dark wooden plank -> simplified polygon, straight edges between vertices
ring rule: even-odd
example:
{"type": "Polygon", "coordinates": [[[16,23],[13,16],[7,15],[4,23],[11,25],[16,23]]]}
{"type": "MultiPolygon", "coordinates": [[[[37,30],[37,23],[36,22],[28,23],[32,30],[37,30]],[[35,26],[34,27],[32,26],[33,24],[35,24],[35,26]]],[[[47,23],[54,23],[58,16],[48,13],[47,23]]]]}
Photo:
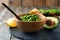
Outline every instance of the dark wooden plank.
{"type": "Polygon", "coordinates": [[[55,6],[57,6],[58,2],[58,0],[46,0],[46,6],[50,7],[55,6]]]}
{"type": "Polygon", "coordinates": [[[41,7],[41,6],[45,6],[45,0],[34,0],[34,6],[41,7]]]}
{"type": "Polygon", "coordinates": [[[13,0],[13,6],[18,6],[16,7],[21,6],[21,0],[13,0]]]}
{"type": "Polygon", "coordinates": [[[23,0],[22,2],[22,6],[33,7],[33,0],[23,0]]]}
{"type": "Polygon", "coordinates": [[[58,0],[58,5],[60,8],[60,0],[58,0]]]}

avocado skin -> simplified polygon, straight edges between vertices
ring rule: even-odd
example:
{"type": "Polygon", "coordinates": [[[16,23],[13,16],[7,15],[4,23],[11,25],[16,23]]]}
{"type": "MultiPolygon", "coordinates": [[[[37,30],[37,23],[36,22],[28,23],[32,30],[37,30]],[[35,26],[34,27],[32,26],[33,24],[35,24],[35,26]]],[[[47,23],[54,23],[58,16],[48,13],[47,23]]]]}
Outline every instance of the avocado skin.
{"type": "MultiPolygon", "coordinates": [[[[56,24],[53,28],[48,28],[48,27],[43,26],[44,29],[51,31],[55,29],[58,27],[59,23],[56,24]]],[[[59,21],[56,17],[57,21],[59,21]]],[[[51,17],[52,18],[52,17],[51,17]]],[[[55,17],[54,18],[55,18],[55,17]]],[[[53,19],[52,19],[53,20],[53,19]]]]}
{"type": "Polygon", "coordinates": [[[45,30],[47,30],[51,31],[57,28],[58,26],[58,24],[53,28],[52,29],[44,27],[45,30]]]}

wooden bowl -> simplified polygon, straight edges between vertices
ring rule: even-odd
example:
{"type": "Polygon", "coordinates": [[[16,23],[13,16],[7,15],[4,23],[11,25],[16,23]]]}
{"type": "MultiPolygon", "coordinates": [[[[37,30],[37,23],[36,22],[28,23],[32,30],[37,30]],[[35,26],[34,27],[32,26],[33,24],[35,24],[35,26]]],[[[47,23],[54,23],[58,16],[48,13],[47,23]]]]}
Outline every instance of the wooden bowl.
{"type": "MultiPolygon", "coordinates": [[[[21,30],[25,32],[35,32],[42,29],[44,24],[45,24],[46,20],[46,18],[44,16],[42,20],[42,17],[40,21],[38,21],[26,22],[24,22],[20,20],[17,19],[16,24],[17,22],[17,27],[21,30]]],[[[22,16],[27,14],[21,14],[18,16],[22,16]]]]}

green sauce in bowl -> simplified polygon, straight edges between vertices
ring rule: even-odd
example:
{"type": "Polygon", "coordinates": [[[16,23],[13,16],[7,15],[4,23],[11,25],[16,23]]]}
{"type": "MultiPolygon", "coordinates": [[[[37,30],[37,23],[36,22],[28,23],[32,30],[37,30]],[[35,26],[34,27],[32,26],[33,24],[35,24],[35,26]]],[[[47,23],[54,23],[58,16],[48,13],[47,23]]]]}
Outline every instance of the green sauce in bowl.
{"type": "Polygon", "coordinates": [[[28,22],[33,21],[39,21],[41,19],[37,16],[39,15],[33,14],[29,14],[19,17],[23,20],[21,21],[30,21],[28,22]]]}

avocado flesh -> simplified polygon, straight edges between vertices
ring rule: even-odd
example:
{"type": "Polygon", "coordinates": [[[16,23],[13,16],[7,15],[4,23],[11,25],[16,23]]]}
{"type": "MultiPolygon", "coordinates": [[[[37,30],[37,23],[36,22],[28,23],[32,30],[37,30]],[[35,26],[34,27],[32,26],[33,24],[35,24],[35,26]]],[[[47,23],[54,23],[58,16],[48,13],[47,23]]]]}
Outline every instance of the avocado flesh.
{"type": "Polygon", "coordinates": [[[60,16],[60,9],[58,9],[57,8],[56,15],[60,16]]]}
{"type": "Polygon", "coordinates": [[[40,13],[45,14],[45,10],[43,9],[39,9],[39,11],[40,13]]]}
{"type": "Polygon", "coordinates": [[[57,18],[53,17],[47,17],[47,19],[52,19],[50,20],[54,21],[55,25],[52,26],[48,26],[47,24],[44,24],[44,28],[48,29],[52,29],[51,30],[56,28],[57,27],[59,22],[57,18]]]}

